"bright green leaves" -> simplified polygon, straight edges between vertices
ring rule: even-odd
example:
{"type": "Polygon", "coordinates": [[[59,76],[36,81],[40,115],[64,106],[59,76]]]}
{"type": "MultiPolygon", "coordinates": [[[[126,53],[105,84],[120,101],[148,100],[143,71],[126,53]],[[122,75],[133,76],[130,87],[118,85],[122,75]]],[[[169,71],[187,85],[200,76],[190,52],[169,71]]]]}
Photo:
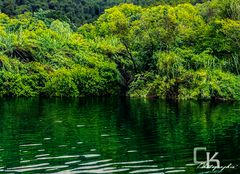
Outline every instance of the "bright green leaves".
{"type": "Polygon", "coordinates": [[[94,68],[88,68],[77,65],[71,69],[67,69],[63,68],[58,70],[54,72],[49,76],[44,89],[44,93],[50,96],[66,97],[93,96],[115,94],[118,89],[117,85],[118,79],[118,72],[114,69],[110,67],[103,67],[99,70],[94,68]]]}
{"type": "Polygon", "coordinates": [[[65,96],[66,97],[70,96],[71,97],[75,97],[79,95],[79,90],[78,92],[77,86],[74,82],[74,80],[71,74],[71,72],[66,69],[63,68],[63,69],[58,70],[50,75],[45,87],[46,92],[45,93],[50,96],[54,96],[61,97],[65,96]]]}
{"type": "Polygon", "coordinates": [[[141,13],[142,10],[141,7],[135,6],[131,4],[124,4],[122,5],[106,10],[105,14],[101,15],[97,21],[96,23],[97,29],[96,29],[99,35],[103,36],[106,35],[119,35],[119,37],[125,37],[123,36],[130,34],[128,33],[131,26],[131,24],[134,20],[138,19],[138,17],[141,13]]]}
{"type": "Polygon", "coordinates": [[[0,14],[0,53],[1,77],[0,86],[3,91],[0,95],[21,96],[30,96],[41,95],[65,97],[113,95],[120,93],[132,96],[142,96],[181,99],[240,99],[238,82],[240,70],[240,44],[240,25],[236,11],[240,0],[231,0],[221,3],[216,0],[199,5],[183,4],[174,6],[164,5],[148,7],[141,7],[131,4],[124,4],[108,9],[94,23],[82,25],[76,33],[71,29],[71,25],[59,20],[45,19],[44,17],[48,12],[41,11],[33,16],[29,13],[13,18],[0,14]]]}
{"type": "Polygon", "coordinates": [[[191,77],[186,85],[181,85],[179,88],[179,98],[182,99],[212,99],[231,100],[239,100],[240,95],[239,86],[240,88],[239,81],[239,77],[237,77],[229,73],[226,73],[216,69],[211,71],[201,70],[195,72],[191,74],[191,77]]]}
{"type": "Polygon", "coordinates": [[[224,98],[228,99],[232,98],[237,99],[236,95],[238,88],[233,85],[238,77],[240,71],[239,50],[239,21],[219,17],[221,4],[214,2],[208,2],[204,4],[195,6],[188,4],[181,4],[176,6],[162,5],[153,7],[141,8],[133,5],[125,4],[107,10],[95,23],[86,25],[80,28],[79,32],[85,36],[91,44],[91,49],[98,54],[103,54],[111,60],[115,62],[123,80],[122,81],[124,88],[129,89],[129,96],[157,96],[163,98],[196,99],[224,98]],[[224,88],[224,83],[227,83],[232,87],[224,88]],[[221,76],[227,77],[227,73],[231,79],[223,79],[221,76]]]}
{"type": "Polygon", "coordinates": [[[181,76],[181,74],[184,70],[183,63],[184,65],[184,59],[181,58],[181,57],[176,54],[172,52],[168,53],[164,52],[160,52],[155,54],[158,59],[158,70],[160,75],[165,76],[169,78],[174,78],[178,76],[181,76]]]}
{"type": "Polygon", "coordinates": [[[13,96],[17,97],[22,96],[26,97],[39,95],[38,84],[37,84],[39,79],[37,75],[30,75],[16,74],[11,72],[1,71],[0,72],[0,78],[1,76],[0,85],[0,96],[13,96]]]}
{"type": "MultiPolygon", "coordinates": [[[[62,22],[58,20],[54,21],[48,26],[43,22],[26,14],[22,15],[17,18],[9,19],[8,17],[1,14],[3,18],[0,22],[0,68],[1,80],[0,82],[1,96],[36,96],[41,95],[63,97],[74,97],[92,95],[98,96],[102,95],[117,94],[120,78],[115,64],[106,59],[105,55],[95,53],[93,48],[90,41],[87,41],[82,35],[72,31],[67,23],[62,22]]],[[[112,47],[107,50],[112,50],[112,47]]]]}

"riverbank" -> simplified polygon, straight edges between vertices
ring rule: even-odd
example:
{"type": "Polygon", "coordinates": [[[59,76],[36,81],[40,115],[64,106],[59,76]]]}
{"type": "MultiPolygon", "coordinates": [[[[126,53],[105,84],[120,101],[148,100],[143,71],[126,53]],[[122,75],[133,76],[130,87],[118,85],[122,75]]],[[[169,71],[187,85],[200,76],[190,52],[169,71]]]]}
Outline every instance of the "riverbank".
{"type": "Polygon", "coordinates": [[[238,41],[240,37],[240,22],[234,6],[231,6],[231,15],[223,12],[229,7],[227,3],[213,1],[197,5],[183,4],[175,6],[164,5],[144,8],[130,4],[124,4],[106,10],[95,22],[81,26],[77,31],[73,31],[70,24],[56,20],[46,19],[27,13],[11,18],[4,14],[0,13],[0,96],[27,97],[35,96],[64,97],[69,97],[125,95],[132,97],[153,97],[184,100],[193,99],[209,100],[213,99],[230,100],[240,100],[240,67],[239,54],[240,46],[238,41]]]}

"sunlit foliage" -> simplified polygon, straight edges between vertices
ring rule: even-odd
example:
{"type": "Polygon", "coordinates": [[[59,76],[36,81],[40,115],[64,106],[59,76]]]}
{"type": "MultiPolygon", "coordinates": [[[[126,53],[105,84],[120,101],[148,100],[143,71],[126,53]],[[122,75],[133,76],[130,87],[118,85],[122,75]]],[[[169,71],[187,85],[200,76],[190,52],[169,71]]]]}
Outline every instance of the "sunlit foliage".
{"type": "Polygon", "coordinates": [[[129,4],[124,4],[107,10],[97,21],[92,24],[87,24],[79,29],[79,33],[81,33],[93,43],[92,47],[99,53],[106,54],[110,59],[115,61],[124,80],[122,84],[128,91],[129,96],[143,96],[180,99],[239,99],[240,86],[238,82],[239,80],[240,32],[240,21],[232,9],[231,14],[225,12],[223,7],[230,3],[234,9],[238,8],[239,2],[230,0],[232,1],[222,3],[214,1],[195,6],[190,4],[182,4],[175,6],[163,5],[147,8],[143,8],[129,4]],[[211,15],[206,13],[211,8],[217,12],[211,15]]]}
{"type": "Polygon", "coordinates": [[[0,73],[1,78],[0,85],[1,88],[0,93],[1,96],[34,96],[38,95],[59,96],[70,96],[103,95],[116,94],[118,88],[119,74],[114,63],[106,60],[106,56],[100,54],[96,54],[89,49],[89,43],[86,42],[82,35],[72,32],[68,24],[57,20],[52,22],[48,28],[43,21],[37,20],[26,14],[18,17],[18,19],[11,19],[1,13],[2,18],[0,30],[0,48],[1,52],[0,57],[0,64],[1,68],[0,73]]]}
{"type": "Polygon", "coordinates": [[[47,22],[55,19],[59,19],[70,22],[70,20],[77,26],[78,26],[84,23],[94,21],[98,16],[104,12],[104,10],[113,6],[118,5],[122,3],[133,3],[136,5],[146,6],[150,5],[165,4],[176,4],[180,3],[189,2],[193,3],[202,2],[202,0],[0,0],[0,8],[2,12],[12,16],[22,14],[26,12],[30,12],[34,13],[34,16],[47,22]]]}
{"type": "Polygon", "coordinates": [[[0,13],[0,77],[0,96],[33,96],[40,95],[64,97],[93,96],[109,95],[118,94],[145,97],[154,97],[180,99],[211,99],[240,100],[240,51],[240,24],[238,10],[240,4],[238,0],[230,0],[222,2],[214,0],[213,1],[195,5],[188,3],[176,5],[164,5],[145,7],[138,6],[131,4],[123,4],[106,10],[95,22],[83,25],[75,31],[70,24],[63,20],[50,20],[39,14],[26,13],[13,18],[0,13]]]}

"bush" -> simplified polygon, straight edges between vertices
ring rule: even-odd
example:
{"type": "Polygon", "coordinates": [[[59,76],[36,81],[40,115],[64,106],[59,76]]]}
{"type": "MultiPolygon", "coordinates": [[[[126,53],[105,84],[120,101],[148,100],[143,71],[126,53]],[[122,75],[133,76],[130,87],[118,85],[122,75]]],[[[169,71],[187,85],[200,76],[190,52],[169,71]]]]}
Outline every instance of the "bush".
{"type": "Polygon", "coordinates": [[[49,76],[44,89],[44,93],[49,96],[66,97],[76,97],[80,94],[79,93],[77,86],[74,81],[73,77],[70,71],[64,68],[63,68],[56,71],[49,76]]]}

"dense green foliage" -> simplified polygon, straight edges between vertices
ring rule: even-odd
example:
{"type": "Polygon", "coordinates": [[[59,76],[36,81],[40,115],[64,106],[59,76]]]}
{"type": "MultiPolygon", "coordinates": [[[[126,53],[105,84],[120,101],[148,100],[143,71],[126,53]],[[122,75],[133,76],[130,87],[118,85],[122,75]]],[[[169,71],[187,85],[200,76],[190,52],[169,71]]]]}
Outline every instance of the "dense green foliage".
{"type": "Polygon", "coordinates": [[[147,0],[149,1],[143,0],[0,0],[0,8],[3,13],[10,15],[16,15],[21,14],[25,12],[38,12],[34,14],[37,16],[44,16],[45,18],[60,19],[67,21],[69,19],[73,22],[78,26],[84,23],[95,20],[99,15],[103,13],[104,9],[117,5],[121,3],[133,3],[137,5],[144,5],[142,6],[168,3],[172,4],[186,2],[190,2],[194,3],[203,1],[199,0],[147,0]],[[42,8],[45,12],[40,11],[42,8]]]}
{"type": "Polygon", "coordinates": [[[93,51],[89,50],[89,43],[79,34],[72,32],[68,24],[56,20],[48,27],[41,21],[33,18],[27,14],[18,17],[18,19],[12,19],[1,13],[0,42],[0,61],[1,69],[0,74],[1,78],[0,85],[0,95],[21,96],[35,96],[41,94],[51,96],[77,96],[115,94],[118,87],[119,74],[114,63],[106,61],[106,56],[94,53],[93,51]]]}
{"type": "Polygon", "coordinates": [[[109,9],[94,22],[80,27],[77,32],[73,32],[69,24],[57,20],[49,21],[27,13],[12,19],[2,13],[0,17],[0,54],[1,69],[0,94],[15,96],[33,96],[37,95],[58,96],[74,96],[124,94],[126,91],[129,96],[143,96],[180,99],[240,99],[240,50],[240,18],[239,14],[240,0],[230,0],[222,2],[218,0],[195,5],[187,4],[182,4],[174,6],[164,5],[149,7],[142,7],[130,4],[124,4],[109,9]]]}

